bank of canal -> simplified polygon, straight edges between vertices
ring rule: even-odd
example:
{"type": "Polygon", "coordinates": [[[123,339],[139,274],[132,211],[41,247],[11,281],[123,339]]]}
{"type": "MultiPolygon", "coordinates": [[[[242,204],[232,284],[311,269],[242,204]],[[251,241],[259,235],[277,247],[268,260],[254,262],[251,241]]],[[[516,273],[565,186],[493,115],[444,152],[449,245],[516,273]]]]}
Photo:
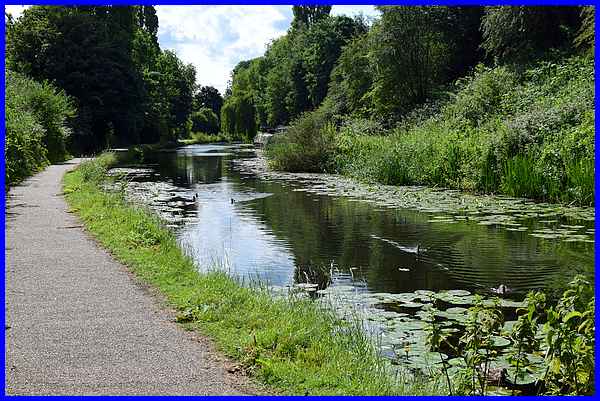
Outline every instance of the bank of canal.
{"type": "Polygon", "coordinates": [[[592,275],[594,267],[594,209],[536,203],[504,197],[467,195],[456,191],[433,190],[420,187],[392,187],[364,185],[338,176],[278,173],[266,171],[253,148],[236,145],[193,145],[170,152],[160,152],[148,158],[142,169],[127,169],[129,196],[152,206],[174,229],[182,246],[191,253],[200,266],[209,267],[223,263],[230,274],[247,279],[256,279],[277,286],[308,282],[317,283],[320,289],[333,285],[349,285],[364,293],[398,293],[428,290],[458,289],[490,294],[506,288],[505,296],[518,299],[531,289],[562,290],[566,282],[577,272],[592,275]]]}
{"type": "MultiPolygon", "coordinates": [[[[516,370],[510,360],[513,344],[511,333],[525,294],[531,290],[542,290],[555,299],[574,275],[580,272],[593,280],[594,209],[571,207],[498,196],[481,196],[431,188],[372,186],[334,175],[281,173],[269,171],[255,149],[244,145],[192,145],[174,151],[145,154],[144,164],[119,166],[109,172],[118,179],[109,189],[120,188],[132,202],[149,206],[174,232],[180,245],[202,271],[222,270],[246,284],[254,282],[270,288],[271,293],[314,298],[344,320],[361,324],[377,345],[377,351],[405,371],[437,375],[442,357],[456,374],[465,366],[457,350],[447,349],[442,353],[432,352],[427,344],[427,332],[433,320],[441,325],[450,342],[457,345],[468,323],[470,306],[477,304],[479,295],[487,307],[497,306],[502,312],[503,327],[494,340],[495,356],[490,364],[495,370],[507,372],[503,377],[514,378],[516,370]]],[[[528,354],[526,366],[518,380],[520,386],[532,385],[545,370],[544,356],[548,346],[543,344],[528,354]]],[[[543,326],[539,323],[536,336],[543,339],[543,326]]],[[[503,385],[514,387],[508,379],[503,385]]]]}

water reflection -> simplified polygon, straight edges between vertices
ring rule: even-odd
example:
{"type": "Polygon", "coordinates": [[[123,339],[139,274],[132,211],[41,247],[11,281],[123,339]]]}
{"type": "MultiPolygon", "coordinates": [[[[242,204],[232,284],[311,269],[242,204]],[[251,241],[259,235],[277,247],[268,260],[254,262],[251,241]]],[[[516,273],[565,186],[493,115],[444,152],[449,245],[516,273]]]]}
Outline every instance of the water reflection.
{"type": "Polygon", "coordinates": [[[541,240],[522,232],[464,222],[449,224],[430,222],[431,215],[407,210],[390,210],[348,198],[306,193],[300,186],[278,181],[266,181],[234,170],[230,161],[235,158],[253,157],[253,153],[233,147],[214,145],[197,145],[181,149],[176,152],[157,154],[156,167],[161,179],[198,193],[195,222],[183,226],[178,232],[181,243],[191,251],[201,266],[212,266],[218,262],[233,274],[248,279],[258,279],[276,285],[310,281],[319,283],[321,288],[332,283],[347,283],[376,292],[409,292],[419,289],[455,289],[484,290],[504,284],[518,292],[562,282],[565,275],[572,275],[575,270],[593,271],[593,244],[570,244],[541,240]]]}

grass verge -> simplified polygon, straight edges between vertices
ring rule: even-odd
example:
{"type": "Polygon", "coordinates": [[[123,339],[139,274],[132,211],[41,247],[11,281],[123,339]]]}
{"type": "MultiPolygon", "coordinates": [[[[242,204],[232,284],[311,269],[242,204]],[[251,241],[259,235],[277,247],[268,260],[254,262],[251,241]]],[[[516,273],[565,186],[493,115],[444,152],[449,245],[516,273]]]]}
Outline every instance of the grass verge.
{"type": "Polygon", "coordinates": [[[213,135],[207,134],[200,132],[196,132],[191,134],[190,138],[184,139],[180,139],[178,142],[183,145],[201,144],[221,142],[226,142],[230,140],[226,136],[221,134],[213,135]]]}
{"type": "Polygon", "coordinates": [[[64,177],[64,190],[69,205],[80,217],[89,231],[139,278],[160,290],[174,308],[178,309],[181,322],[210,336],[225,354],[241,362],[250,374],[261,381],[287,394],[404,395],[430,394],[441,391],[436,383],[419,381],[412,378],[403,379],[392,373],[392,366],[376,354],[375,348],[357,324],[344,323],[313,301],[294,297],[276,298],[264,289],[244,287],[222,272],[199,273],[192,260],[185,255],[179,247],[173,234],[163,226],[160,220],[149,212],[126,202],[121,194],[103,191],[100,186],[106,178],[106,169],[115,162],[114,154],[105,154],[94,160],[85,163],[64,177]]]}

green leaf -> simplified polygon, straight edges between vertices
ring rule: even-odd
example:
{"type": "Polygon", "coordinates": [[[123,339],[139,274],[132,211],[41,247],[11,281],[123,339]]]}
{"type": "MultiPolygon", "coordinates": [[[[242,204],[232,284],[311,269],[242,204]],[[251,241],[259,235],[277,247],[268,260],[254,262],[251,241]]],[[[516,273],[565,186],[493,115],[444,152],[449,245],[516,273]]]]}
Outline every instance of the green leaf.
{"type": "Polygon", "coordinates": [[[572,311],[563,317],[563,323],[566,323],[573,318],[582,316],[581,312],[576,311],[572,311]]]}

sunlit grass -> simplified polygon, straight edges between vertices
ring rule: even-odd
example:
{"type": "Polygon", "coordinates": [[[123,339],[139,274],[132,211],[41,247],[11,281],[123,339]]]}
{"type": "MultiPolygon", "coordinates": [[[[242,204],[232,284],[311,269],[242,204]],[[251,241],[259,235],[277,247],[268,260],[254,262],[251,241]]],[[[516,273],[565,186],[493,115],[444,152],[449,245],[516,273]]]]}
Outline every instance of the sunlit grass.
{"type": "Polygon", "coordinates": [[[179,140],[180,143],[185,145],[209,143],[222,142],[228,141],[227,137],[221,134],[214,135],[206,134],[202,132],[195,132],[190,135],[190,138],[182,139],[179,140]]]}

